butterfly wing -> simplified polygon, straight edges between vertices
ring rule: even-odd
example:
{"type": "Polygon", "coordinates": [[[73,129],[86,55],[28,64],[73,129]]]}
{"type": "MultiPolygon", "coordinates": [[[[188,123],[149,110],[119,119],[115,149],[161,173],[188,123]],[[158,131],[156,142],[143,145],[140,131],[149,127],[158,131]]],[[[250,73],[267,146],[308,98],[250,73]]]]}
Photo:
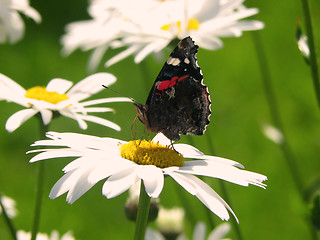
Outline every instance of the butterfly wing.
{"type": "Polygon", "coordinates": [[[179,42],[177,46],[169,56],[157,77],[145,104],[147,121],[148,129],[154,132],[161,132],[173,141],[179,140],[181,135],[193,134],[194,135],[202,135],[210,121],[209,119],[211,112],[211,101],[207,87],[203,83],[203,77],[200,68],[197,63],[196,54],[198,50],[198,46],[194,44],[191,38],[187,37],[179,42]]]}

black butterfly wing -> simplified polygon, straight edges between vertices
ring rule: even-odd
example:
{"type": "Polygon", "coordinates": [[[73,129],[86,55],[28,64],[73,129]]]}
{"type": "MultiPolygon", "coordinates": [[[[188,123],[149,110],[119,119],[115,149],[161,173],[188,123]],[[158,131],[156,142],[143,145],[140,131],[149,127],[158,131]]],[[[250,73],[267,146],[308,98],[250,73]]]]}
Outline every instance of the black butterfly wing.
{"type": "Polygon", "coordinates": [[[161,132],[171,140],[176,141],[180,139],[179,135],[193,134],[194,135],[202,135],[210,121],[209,120],[211,112],[211,101],[207,87],[203,83],[203,77],[200,68],[197,63],[196,55],[198,48],[189,36],[178,43],[178,45],[169,56],[159,74],[152,88],[145,105],[147,107],[146,116],[150,130],[154,132],[161,132]]]}

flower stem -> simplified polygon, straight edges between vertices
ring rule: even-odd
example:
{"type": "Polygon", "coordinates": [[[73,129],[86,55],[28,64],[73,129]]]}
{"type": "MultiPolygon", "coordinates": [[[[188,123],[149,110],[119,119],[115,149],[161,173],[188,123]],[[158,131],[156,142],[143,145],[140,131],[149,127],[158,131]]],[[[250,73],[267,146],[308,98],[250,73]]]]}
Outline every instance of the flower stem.
{"type": "Polygon", "coordinates": [[[263,89],[264,89],[268,104],[270,113],[274,126],[280,130],[284,137],[284,139],[280,145],[282,151],[297,189],[303,199],[304,199],[303,185],[300,174],[297,167],[295,158],[293,156],[291,149],[287,143],[285,135],[283,126],[281,121],[279,112],[278,105],[272,84],[271,79],[268,62],[260,36],[258,32],[253,33],[253,38],[255,46],[261,73],[263,85],[263,89]]]}
{"type": "MultiPolygon", "coordinates": [[[[36,196],[35,203],[33,220],[31,236],[31,240],[35,240],[39,229],[41,213],[42,201],[43,190],[45,174],[45,163],[44,161],[40,161],[39,163],[38,161],[37,177],[36,196]]],[[[40,115],[41,114],[37,115],[39,122],[39,131],[40,139],[43,139],[48,129],[48,125],[44,125],[40,115]]]]}
{"type": "MultiPolygon", "coordinates": [[[[287,142],[286,137],[283,126],[281,121],[277,102],[272,84],[267,58],[264,49],[260,36],[258,32],[254,32],[252,36],[256,50],[258,61],[260,68],[265,93],[269,107],[270,113],[273,123],[281,132],[283,136],[283,141],[279,145],[282,152],[285,160],[288,167],[297,191],[307,207],[307,199],[304,193],[304,185],[295,159],[291,149],[287,142]]],[[[310,217],[307,221],[313,239],[318,239],[315,229],[312,227],[310,217]]]]}
{"type": "Polygon", "coordinates": [[[143,183],[141,179],[141,184],[139,200],[138,210],[136,222],[135,232],[134,239],[137,240],[144,240],[144,238],[148,222],[149,211],[151,200],[151,199],[148,195],[145,190],[144,184],[143,183]]]}
{"type": "Polygon", "coordinates": [[[2,214],[4,217],[4,221],[5,219],[6,224],[8,227],[12,237],[12,239],[16,240],[17,239],[16,234],[16,230],[13,224],[13,223],[8,215],[6,211],[6,209],[1,200],[2,200],[2,195],[0,192],[0,207],[2,210],[2,214]]]}
{"type": "Polygon", "coordinates": [[[309,5],[307,0],[301,0],[304,17],[305,23],[306,32],[308,39],[308,44],[310,52],[309,60],[310,60],[311,73],[312,75],[314,88],[316,96],[319,109],[320,109],[320,90],[319,75],[317,59],[315,47],[314,38],[312,27],[312,23],[309,5]]]}

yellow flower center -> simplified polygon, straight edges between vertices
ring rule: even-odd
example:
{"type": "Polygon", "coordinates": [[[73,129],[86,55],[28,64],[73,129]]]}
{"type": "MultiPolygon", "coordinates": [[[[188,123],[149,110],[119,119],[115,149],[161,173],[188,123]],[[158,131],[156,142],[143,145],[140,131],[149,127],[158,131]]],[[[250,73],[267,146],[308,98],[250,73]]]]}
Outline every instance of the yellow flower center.
{"type": "Polygon", "coordinates": [[[145,140],[133,140],[121,146],[120,155],[124,158],[132,161],[138,164],[143,165],[154,165],[158,167],[163,168],[174,166],[181,166],[184,162],[184,157],[179,153],[167,146],[164,146],[158,143],[152,142],[150,139],[149,141],[145,140]]]}
{"type": "MultiPolygon", "coordinates": [[[[198,21],[196,18],[192,18],[188,21],[187,26],[187,30],[198,30],[200,25],[199,19],[198,21]]],[[[162,26],[161,29],[165,31],[169,31],[172,27],[173,24],[176,24],[176,26],[178,30],[179,34],[180,33],[182,32],[181,27],[181,21],[177,21],[176,23],[171,24],[167,24],[162,26]]]]}
{"type": "Polygon", "coordinates": [[[36,99],[37,100],[41,100],[54,104],[56,104],[62,101],[69,99],[69,97],[65,94],[60,94],[56,92],[47,91],[45,87],[37,86],[29,89],[28,89],[25,95],[26,98],[36,99]]]}
{"type": "Polygon", "coordinates": [[[200,24],[199,20],[195,19],[196,18],[192,18],[188,21],[187,28],[189,30],[198,30],[200,25],[200,24]]]}

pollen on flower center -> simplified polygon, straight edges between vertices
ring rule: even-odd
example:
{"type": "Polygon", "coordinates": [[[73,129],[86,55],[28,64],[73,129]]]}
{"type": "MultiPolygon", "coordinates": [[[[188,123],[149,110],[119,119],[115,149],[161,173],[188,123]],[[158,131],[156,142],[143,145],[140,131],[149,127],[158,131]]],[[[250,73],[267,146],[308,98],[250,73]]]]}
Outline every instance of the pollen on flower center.
{"type": "Polygon", "coordinates": [[[158,167],[163,168],[174,166],[180,166],[184,163],[184,159],[182,155],[171,148],[167,146],[164,146],[158,143],[152,142],[150,139],[149,141],[143,140],[133,140],[128,143],[121,146],[120,155],[124,158],[132,161],[142,165],[154,165],[158,167]]]}
{"type": "Polygon", "coordinates": [[[190,30],[198,30],[199,28],[200,23],[197,19],[193,18],[191,18],[188,22],[187,29],[190,30]]]}
{"type": "MultiPolygon", "coordinates": [[[[198,30],[200,25],[200,24],[199,20],[195,18],[190,18],[188,22],[186,28],[187,26],[187,30],[198,30]]],[[[182,32],[181,25],[181,21],[178,21],[172,24],[167,24],[162,26],[161,29],[165,31],[169,31],[171,29],[175,26],[180,34],[182,32]]]]}
{"type": "Polygon", "coordinates": [[[168,31],[174,26],[176,27],[179,33],[180,33],[182,32],[181,27],[181,21],[177,21],[176,23],[173,24],[175,25],[171,24],[166,24],[161,27],[162,30],[167,31],[168,31]]]}
{"type": "Polygon", "coordinates": [[[56,104],[62,101],[69,99],[69,97],[65,94],[60,94],[56,92],[47,91],[45,87],[37,86],[29,89],[28,89],[25,95],[26,98],[34,99],[38,100],[42,100],[53,104],[56,104]]]}

